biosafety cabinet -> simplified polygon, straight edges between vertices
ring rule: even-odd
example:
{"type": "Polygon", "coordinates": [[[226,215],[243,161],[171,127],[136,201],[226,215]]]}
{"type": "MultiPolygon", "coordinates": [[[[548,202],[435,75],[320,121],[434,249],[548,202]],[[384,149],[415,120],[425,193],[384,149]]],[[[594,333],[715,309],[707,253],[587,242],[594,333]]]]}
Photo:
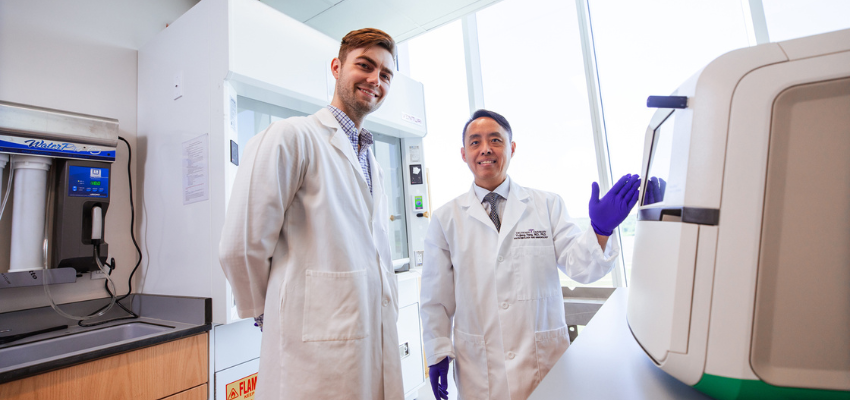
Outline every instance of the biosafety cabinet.
{"type": "Polygon", "coordinates": [[[681,108],[660,108],[646,131],[643,165],[644,186],[640,199],[627,319],[634,337],[655,364],[681,381],[717,399],[771,398],[850,399],[850,29],[816,36],[736,50],[719,57],[681,85],[673,95],[685,97],[681,108]]]}
{"type": "MultiPolygon", "coordinates": [[[[141,293],[212,297],[214,329],[211,333],[210,349],[211,399],[227,399],[226,385],[257,373],[261,335],[251,320],[240,320],[236,314],[232,294],[218,261],[218,249],[227,203],[243,149],[250,138],[277,119],[311,114],[330,103],[336,82],[330,71],[331,60],[338,54],[339,42],[259,2],[248,0],[203,0],[159,34],[139,51],[138,140],[142,186],[141,244],[147,261],[141,280],[141,293]]],[[[398,72],[393,79],[391,92],[380,109],[368,117],[363,126],[375,134],[374,154],[383,169],[389,196],[391,249],[396,267],[421,263],[427,220],[428,203],[422,138],[426,133],[423,86],[398,72]]],[[[405,392],[411,396],[424,382],[416,275],[398,273],[400,306],[399,333],[405,392]]]]}

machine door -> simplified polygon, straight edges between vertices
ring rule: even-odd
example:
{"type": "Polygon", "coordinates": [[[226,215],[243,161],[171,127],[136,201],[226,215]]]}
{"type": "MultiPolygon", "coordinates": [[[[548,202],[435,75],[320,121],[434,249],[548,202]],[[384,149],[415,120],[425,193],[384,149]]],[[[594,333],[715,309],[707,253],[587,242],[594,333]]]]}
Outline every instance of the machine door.
{"type": "Polygon", "coordinates": [[[766,382],[779,386],[808,387],[850,391],[850,252],[850,134],[850,77],[791,87],[775,98],[771,124],[752,339],[751,364],[755,373],[766,382]]]}
{"type": "Polygon", "coordinates": [[[660,364],[667,358],[668,352],[687,353],[688,347],[688,339],[699,226],[695,224],[655,221],[638,221],[635,239],[632,277],[627,315],[628,323],[636,339],[653,360],[660,364]]]}

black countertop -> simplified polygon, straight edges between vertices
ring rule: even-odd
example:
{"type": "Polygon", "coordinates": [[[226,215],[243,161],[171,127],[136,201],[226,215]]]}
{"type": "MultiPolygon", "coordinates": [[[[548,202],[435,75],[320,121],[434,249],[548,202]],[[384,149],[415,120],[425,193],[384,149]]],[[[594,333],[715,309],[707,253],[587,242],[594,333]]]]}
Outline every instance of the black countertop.
{"type": "MultiPolygon", "coordinates": [[[[0,313],[0,338],[65,325],[69,327],[0,345],[0,384],[71,366],[77,364],[210,331],[212,327],[212,299],[206,298],[137,294],[132,294],[121,303],[141,317],[134,319],[121,319],[90,327],[80,327],[76,321],[61,316],[50,307],[45,307],[0,313]]],[[[62,310],[73,315],[86,315],[109,303],[109,299],[95,299],[86,301],[59,305],[62,310]]],[[[85,321],[89,324],[125,317],[127,313],[116,305],[102,317],[85,321]]]]}

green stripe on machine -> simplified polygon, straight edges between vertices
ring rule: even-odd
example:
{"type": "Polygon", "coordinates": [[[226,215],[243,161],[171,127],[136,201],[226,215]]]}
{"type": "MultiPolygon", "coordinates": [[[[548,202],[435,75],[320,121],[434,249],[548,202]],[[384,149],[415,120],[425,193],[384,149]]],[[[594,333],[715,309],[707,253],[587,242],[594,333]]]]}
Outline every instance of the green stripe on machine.
{"type": "Polygon", "coordinates": [[[763,400],[795,400],[799,399],[814,400],[850,400],[850,392],[842,391],[796,388],[774,386],[758,380],[744,380],[704,374],[701,379],[693,388],[715,399],[722,400],[750,400],[754,399],[763,400]]]}

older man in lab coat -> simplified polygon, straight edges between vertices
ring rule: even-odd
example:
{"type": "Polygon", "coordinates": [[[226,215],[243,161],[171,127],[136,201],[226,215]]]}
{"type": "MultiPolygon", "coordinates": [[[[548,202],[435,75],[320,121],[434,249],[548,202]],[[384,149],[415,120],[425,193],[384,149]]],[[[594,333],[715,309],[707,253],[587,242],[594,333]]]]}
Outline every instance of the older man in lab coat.
{"type": "Polygon", "coordinates": [[[455,377],[461,400],[486,399],[525,400],[569,346],[558,267],[577,282],[588,283],[599,279],[610,271],[619,253],[618,245],[607,238],[625,218],[637,200],[638,176],[626,175],[600,200],[598,186],[594,181],[590,205],[592,228],[584,232],[569,221],[563,201],[558,195],[520,186],[508,177],[507,170],[515,148],[509,123],[499,114],[485,110],[477,110],[464,128],[462,157],[474,175],[474,183],[470,190],[435,211],[426,238],[421,300],[425,350],[430,369],[432,388],[437,398],[446,398],[446,374],[450,360],[455,362],[455,377]]]}
{"type": "Polygon", "coordinates": [[[311,116],[291,118],[274,123],[249,141],[233,187],[220,246],[220,261],[235,295],[239,316],[255,318],[264,327],[256,399],[402,399],[403,393],[396,323],[398,314],[397,291],[387,233],[388,211],[381,170],[369,149],[373,136],[361,126],[365,117],[379,107],[388,94],[393,76],[395,46],[391,37],[378,29],[364,29],[347,34],[330,66],[337,83],[331,104],[311,116]]]}

